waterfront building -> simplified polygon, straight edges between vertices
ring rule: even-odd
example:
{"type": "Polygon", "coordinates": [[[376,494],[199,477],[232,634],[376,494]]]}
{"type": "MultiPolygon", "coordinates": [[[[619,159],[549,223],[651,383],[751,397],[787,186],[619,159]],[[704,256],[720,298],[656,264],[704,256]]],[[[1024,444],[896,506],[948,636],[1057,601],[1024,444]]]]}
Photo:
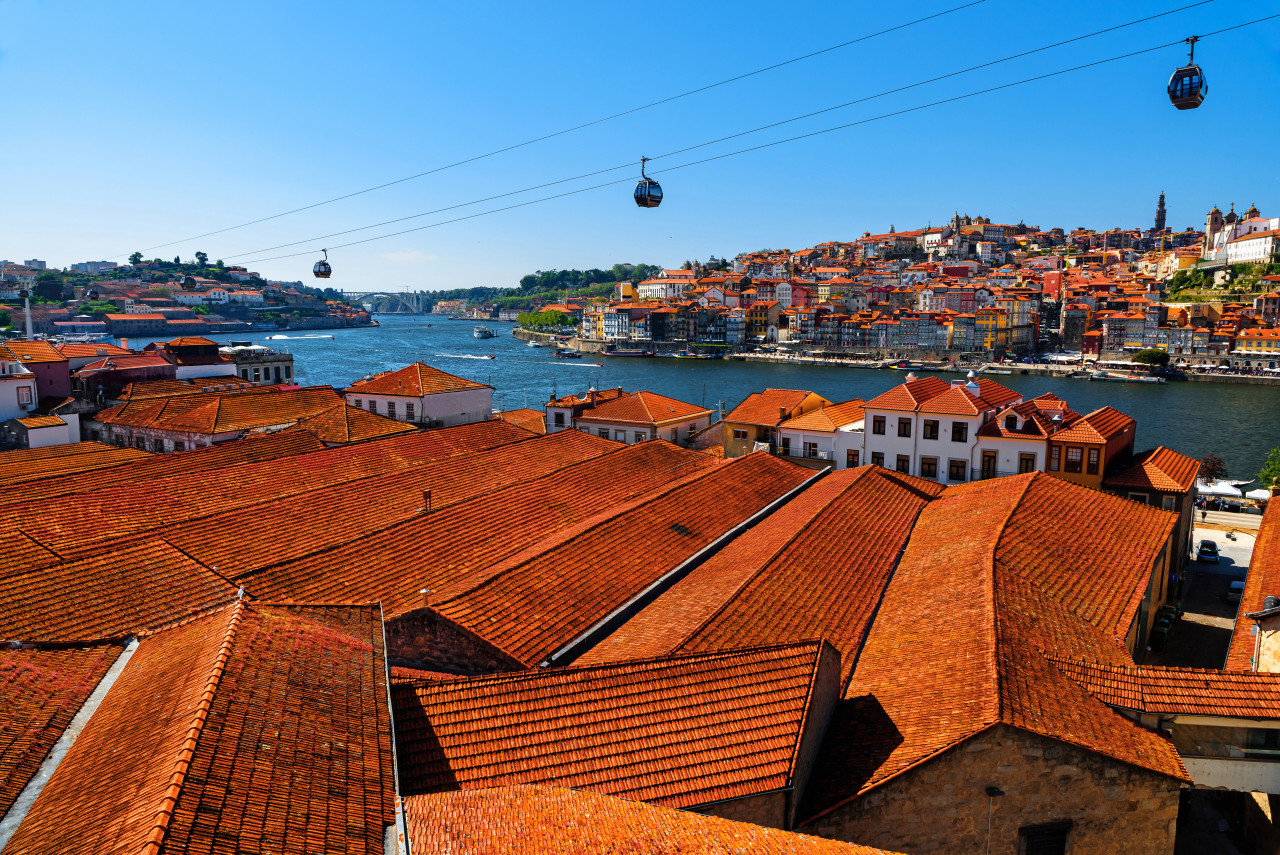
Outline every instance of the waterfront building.
{"type": "Polygon", "coordinates": [[[574,415],[573,424],[577,430],[595,434],[599,437],[630,444],[659,439],[683,446],[687,445],[692,434],[709,426],[713,414],[710,410],[647,391],[640,391],[632,394],[614,397],[583,408],[574,415]]]}
{"type": "Polygon", "coordinates": [[[292,354],[244,341],[232,341],[229,345],[217,348],[219,355],[232,361],[236,373],[245,381],[264,384],[294,382],[294,358],[292,354]]]}
{"type": "Polygon", "coordinates": [[[365,377],[343,390],[342,395],[348,404],[394,419],[428,427],[445,427],[489,420],[492,415],[492,397],[493,387],[449,374],[420,362],[402,368],[365,377]]]}
{"type": "Polygon", "coordinates": [[[805,465],[819,465],[836,469],[854,468],[860,465],[864,442],[863,434],[865,417],[862,399],[853,399],[837,404],[823,406],[785,421],[778,428],[778,453],[791,458],[805,465]]]}
{"type": "Polygon", "coordinates": [[[776,451],[781,438],[781,426],[789,420],[817,409],[832,405],[830,401],[815,393],[805,390],[768,389],[750,395],[724,417],[724,457],[737,458],[765,446],[776,451]]]}
{"type": "Polygon", "coordinates": [[[1136,428],[1134,419],[1108,406],[1099,409],[1069,424],[1048,438],[1048,464],[1045,471],[1052,476],[1091,488],[1100,490],[1106,476],[1132,459],[1136,428]]]}

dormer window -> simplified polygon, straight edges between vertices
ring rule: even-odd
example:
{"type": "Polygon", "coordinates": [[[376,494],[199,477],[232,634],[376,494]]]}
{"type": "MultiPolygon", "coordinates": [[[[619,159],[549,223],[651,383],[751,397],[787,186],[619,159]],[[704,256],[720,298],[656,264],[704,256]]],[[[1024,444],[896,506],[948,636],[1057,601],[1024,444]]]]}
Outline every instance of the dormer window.
{"type": "Polygon", "coordinates": [[[1009,414],[1005,420],[1005,428],[1008,430],[1017,430],[1017,419],[1016,415],[1009,414]]]}

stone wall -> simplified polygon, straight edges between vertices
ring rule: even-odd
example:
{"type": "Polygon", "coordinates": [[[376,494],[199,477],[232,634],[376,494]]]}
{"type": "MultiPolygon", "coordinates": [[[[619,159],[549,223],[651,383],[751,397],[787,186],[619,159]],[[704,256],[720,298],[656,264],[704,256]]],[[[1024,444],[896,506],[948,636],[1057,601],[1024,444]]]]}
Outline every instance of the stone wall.
{"type": "Polygon", "coordinates": [[[737,799],[729,800],[692,808],[691,812],[773,828],[785,829],[787,825],[787,816],[791,802],[792,790],[779,790],[737,799]]]}
{"type": "Polygon", "coordinates": [[[1019,855],[1019,827],[1071,820],[1067,851],[1074,855],[1159,855],[1173,852],[1180,786],[1176,780],[1004,725],[997,725],[832,812],[795,830],[903,853],[987,852],[989,802],[991,807],[990,854],[1019,855]],[[984,790],[996,786],[1006,794],[990,800],[984,790]]]}
{"type": "Polygon", "coordinates": [[[387,646],[386,655],[389,665],[472,675],[524,670],[521,664],[487,643],[477,636],[427,607],[385,621],[385,630],[387,646]]]}

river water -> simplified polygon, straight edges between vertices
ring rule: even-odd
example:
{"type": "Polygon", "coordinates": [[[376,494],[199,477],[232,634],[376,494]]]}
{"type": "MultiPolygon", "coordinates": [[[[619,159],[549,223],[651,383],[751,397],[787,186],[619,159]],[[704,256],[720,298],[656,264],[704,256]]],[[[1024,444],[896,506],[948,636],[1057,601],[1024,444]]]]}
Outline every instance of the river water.
{"type": "MultiPolygon", "coordinates": [[[[496,408],[541,407],[551,393],[578,393],[590,387],[649,390],[714,409],[720,402],[730,409],[751,393],[767,388],[810,389],[835,402],[856,398],[869,399],[903,381],[903,371],[743,362],[728,360],[631,359],[584,356],[581,360],[554,360],[550,348],[532,348],[511,336],[512,324],[489,322],[497,337],[478,341],[472,335],[475,322],[450,320],[437,316],[379,315],[381,326],[328,331],[299,331],[212,336],[219,341],[237,339],[289,350],[294,355],[296,376],[302,384],[344,386],[366,374],[398,368],[418,360],[452,374],[495,386],[494,403],[496,408]],[[272,335],[288,335],[287,339],[266,340],[272,335]]],[[[1052,377],[1012,375],[991,378],[1030,397],[1052,391],[1082,414],[1110,404],[1138,420],[1137,450],[1163,444],[1198,458],[1213,452],[1223,457],[1232,478],[1253,479],[1271,448],[1280,446],[1280,387],[1184,382],[1162,385],[1103,383],[1052,377]]],[[[148,339],[132,339],[130,345],[138,348],[148,339]]]]}

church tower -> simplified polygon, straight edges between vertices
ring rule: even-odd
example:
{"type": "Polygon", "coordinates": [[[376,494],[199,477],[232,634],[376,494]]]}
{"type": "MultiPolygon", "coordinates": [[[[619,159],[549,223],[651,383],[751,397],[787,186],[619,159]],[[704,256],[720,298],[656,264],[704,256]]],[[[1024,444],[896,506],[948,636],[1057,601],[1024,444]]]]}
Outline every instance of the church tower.
{"type": "Polygon", "coordinates": [[[1166,217],[1165,194],[1161,192],[1158,202],[1155,218],[1155,232],[1164,232],[1166,225],[1166,217]]]}
{"type": "Polygon", "coordinates": [[[1205,244],[1206,252],[1212,244],[1213,238],[1224,226],[1222,213],[1218,207],[1214,206],[1207,216],[1205,231],[1205,244]]]}

